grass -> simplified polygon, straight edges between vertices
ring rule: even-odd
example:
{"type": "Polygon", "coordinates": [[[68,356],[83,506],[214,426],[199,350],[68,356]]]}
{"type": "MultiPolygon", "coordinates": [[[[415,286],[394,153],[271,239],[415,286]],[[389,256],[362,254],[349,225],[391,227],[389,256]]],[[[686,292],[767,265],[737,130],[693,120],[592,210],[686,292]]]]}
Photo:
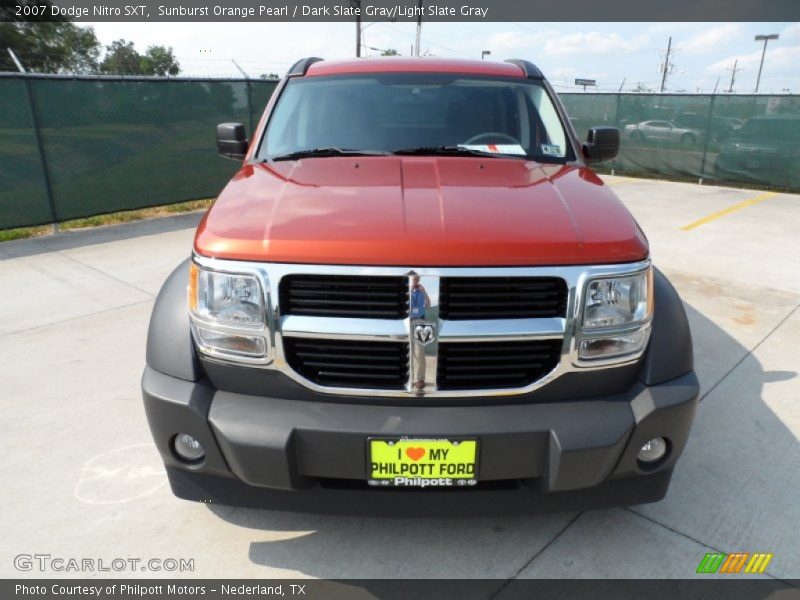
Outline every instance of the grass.
{"type": "MultiPolygon", "coordinates": [[[[117,224],[175,214],[197,211],[206,209],[213,203],[213,199],[200,199],[174,204],[112,213],[70,220],[59,223],[59,230],[72,230],[117,224]]],[[[0,230],[0,242],[43,236],[52,233],[52,225],[39,226],[0,230]]]]}

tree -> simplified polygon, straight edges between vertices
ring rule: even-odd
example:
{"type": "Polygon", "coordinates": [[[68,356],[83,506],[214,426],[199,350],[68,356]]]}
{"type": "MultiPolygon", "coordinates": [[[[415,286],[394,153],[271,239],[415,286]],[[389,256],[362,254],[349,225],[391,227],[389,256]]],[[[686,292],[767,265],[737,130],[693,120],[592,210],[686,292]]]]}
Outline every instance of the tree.
{"type": "Polygon", "coordinates": [[[145,75],[162,76],[174,76],[180,74],[180,66],[174,55],[171,47],[167,47],[154,45],[149,47],[140,60],[140,67],[141,73],[145,75]]]}
{"type": "Polygon", "coordinates": [[[101,65],[102,73],[118,75],[136,75],[157,76],[176,75],[180,73],[180,66],[175,57],[171,47],[151,45],[143,55],[139,54],[133,43],[120,38],[107,47],[107,51],[101,65]]]}
{"type": "Polygon", "coordinates": [[[399,56],[399,52],[395,49],[391,48],[381,51],[380,55],[383,56],[399,56]]]}
{"type": "Polygon", "coordinates": [[[278,80],[281,78],[279,74],[275,73],[263,73],[260,75],[260,79],[271,80],[278,80]]]}
{"type": "Polygon", "coordinates": [[[106,49],[106,54],[101,65],[101,71],[106,74],[123,75],[140,75],[142,58],[135,49],[133,42],[129,42],[123,39],[112,42],[106,49]]]}
{"type": "Polygon", "coordinates": [[[26,70],[41,73],[73,73],[82,74],[97,72],[100,46],[93,29],[89,27],[79,27],[70,22],[28,22],[0,23],[0,71],[17,71],[16,66],[4,50],[9,47],[16,53],[26,70]]]}

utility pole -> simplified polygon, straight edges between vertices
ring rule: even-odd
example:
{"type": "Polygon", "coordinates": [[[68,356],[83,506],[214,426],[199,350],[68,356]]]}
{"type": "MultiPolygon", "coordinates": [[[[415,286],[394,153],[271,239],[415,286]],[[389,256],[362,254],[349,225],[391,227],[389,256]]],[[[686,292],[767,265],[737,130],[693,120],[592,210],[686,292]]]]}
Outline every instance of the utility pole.
{"type": "Polygon", "coordinates": [[[717,91],[718,87],[721,77],[721,75],[719,75],[717,80],[715,84],[714,91],[713,89],[712,95],[715,95],[717,91]]]}
{"type": "Polygon", "coordinates": [[[420,55],[421,34],[422,20],[423,4],[423,0],[418,0],[418,13],[416,33],[415,56],[419,57],[420,55]]]}
{"type": "Polygon", "coordinates": [[[763,41],[764,42],[762,54],[757,79],[756,85],[754,93],[758,93],[759,85],[764,62],[765,55],[767,47],[768,41],[780,39],[778,34],[770,34],[768,35],[756,35],[754,39],[756,41],[763,41]]]}
{"type": "Polygon", "coordinates": [[[737,69],[738,61],[738,59],[736,59],[734,65],[732,69],[729,69],[732,73],[730,85],[728,92],[729,93],[733,93],[736,73],[743,69],[737,69]]]}
{"type": "Polygon", "coordinates": [[[671,43],[672,39],[670,35],[668,42],[668,45],[665,58],[662,67],[662,72],[661,93],[663,94],[665,90],[666,84],[667,76],[673,65],[670,62],[670,57],[672,53],[671,48],[671,43]]]}
{"type": "Polygon", "coordinates": [[[361,20],[361,0],[351,0],[351,6],[355,8],[356,14],[356,50],[355,57],[361,57],[361,50],[362,44],[361,39],[362,35],[361,20]]]}

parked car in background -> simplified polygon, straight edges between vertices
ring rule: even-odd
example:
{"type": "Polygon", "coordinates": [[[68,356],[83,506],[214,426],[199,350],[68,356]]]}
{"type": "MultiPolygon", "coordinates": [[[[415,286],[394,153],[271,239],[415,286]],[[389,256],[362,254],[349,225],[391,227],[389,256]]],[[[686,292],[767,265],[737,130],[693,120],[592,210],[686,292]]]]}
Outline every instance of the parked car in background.
{"type": "Polygon", "coordinates": [[[679,127],[703,131],[708,133],[710,141],[715,142],[720,142],[726,139],[735,131],[741,128],[745,121],[737,118],[717,116],[713,117],[709,120],[707,114],[686,112],[678,114],[672,119],[672,123],[679,127]]]}
{"type": "Polygon", "coordinates": [[[800,116],[792,115],[771,115],[751,118],[727,139],[721,148],[714,165],[714,173],[717,178],[792,186],[800,186],[800,116]]]}
{"type": "Polygon", "coordinates": [[[692,146],[699,142],[703,137],[703,131],[696,128],[682,127],[672,122],[663,120],[651,120],[637,123],[631,124],[625,126],[625,132],[630,139],[641,141],[654,141],[680,143],[685,146],[692,146]]]}

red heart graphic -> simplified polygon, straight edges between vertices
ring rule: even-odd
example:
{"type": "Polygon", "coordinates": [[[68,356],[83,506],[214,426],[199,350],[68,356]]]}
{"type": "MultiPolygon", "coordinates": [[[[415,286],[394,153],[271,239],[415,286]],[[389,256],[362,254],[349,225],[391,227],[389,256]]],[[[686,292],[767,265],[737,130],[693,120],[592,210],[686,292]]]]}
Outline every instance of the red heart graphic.
{"type": "Polygon", "coordinates": [[[425,449],[420,447],[410,448],[406,449],[406,455],[414,461],[420,460],[425,454],[425,449]]]}

